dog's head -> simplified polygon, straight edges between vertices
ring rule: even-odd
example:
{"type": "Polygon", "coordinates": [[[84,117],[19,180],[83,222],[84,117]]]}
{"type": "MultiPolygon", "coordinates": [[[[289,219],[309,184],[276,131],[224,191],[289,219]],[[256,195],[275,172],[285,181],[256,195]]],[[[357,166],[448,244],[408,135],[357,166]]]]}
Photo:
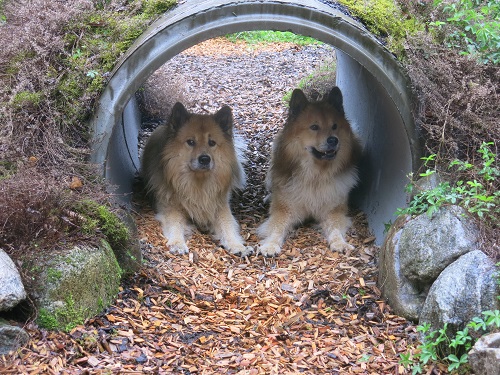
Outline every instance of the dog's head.
{"type": "Polygon", "coordinates": [[[288,120],[285,126],[285,130],[292,133],[295,140],[300,143],[300,148],[307,151],[318,161],[328,161],[336,159],[340,149],[345,146],[350,147],[351,139],[351,129],[349,124],[345,117],[342,94],[338,87],[334,87],[324,99],[318,102],[309,102],[305,95],[300,89],[295,89],[290,100],[288,120]]]}
{"type": "Polygon", "coordinates": [[[227,152],[227,145],[232,143],[233,119],[231,107],[223,106],[219,111],[212,115],[201,115],[189,113],[183,105],[178,102],[173,107],[169,123],[173,132],[178,145],[178,151],[180,156],[187,160],[190,170],[194,172],[205,172],[214,169],[217,159],[220,159],[220,155],[227,152]]]}

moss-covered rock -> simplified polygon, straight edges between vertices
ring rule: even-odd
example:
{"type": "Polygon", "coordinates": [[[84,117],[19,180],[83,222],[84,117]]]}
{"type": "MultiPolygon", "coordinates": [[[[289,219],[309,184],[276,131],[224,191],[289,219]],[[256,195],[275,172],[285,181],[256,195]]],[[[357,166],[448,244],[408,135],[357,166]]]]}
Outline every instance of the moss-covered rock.
{"type": "Polygon", "coordinates": [[[77,246],[59,254],[40,266],[41,271],[39,287],[33,298],[39,312],[37,321],[40,326],[50,329],[70,330],[77,325],[81,324],[88,318],[94,316],[100,312],[107,306],[111,304],[118,292],[122,271],[111,248],[104,239],[99,247],[77,246]]]}

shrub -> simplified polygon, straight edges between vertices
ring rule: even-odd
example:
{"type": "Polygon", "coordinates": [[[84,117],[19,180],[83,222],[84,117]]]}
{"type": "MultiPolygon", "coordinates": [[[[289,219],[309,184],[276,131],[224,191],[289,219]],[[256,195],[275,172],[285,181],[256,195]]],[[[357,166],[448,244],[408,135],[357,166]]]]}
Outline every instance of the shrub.
{"type": "Polygon", "coordinates": [[[460,50],[462,54],[469,55],[476,57],[483,63],[487,63],[500,64],[500,3],[497,1],[473,0],[464,0],[452,1],[434,0],[434,6],[441,10],[446,19],[432,22],[430,25],[438,29],[448,26],[451,30],[445,35],[445,40],[449,48],[456,48],[460,50]]]}
{"type": "MultiPolygon", "coordinates": [[[[500,193],[498,183],[498,179],[500,176],[500,169],[497,167],[496,156],[489,148],[494,143],[483,143],[478,151],[481,156],[482,161],[482,165],[481,169],[476,168],[472,163],[456,160],[450,163],[449,168],[456,168],[458,173],[471,172],[474,177],[482,178],[479,181],[476,179],[466,181],[459,179],[454,185],[447,181],[441,182],[433,189],[420,192],[413,197],[408,207],[397,210],[396,214],[404,214],[417,215],[425,212],[430,216],[437,212],[441,206],[448,204],[455,204],[463,207],[480,218],[490,220],[494,225],[498,225],[500,213],[500,193]]],[[[428,168],[425,173],[421,173],[420,176],[428,176],[436,172],[428,168]]],[[[425,158],[426,164],[436,158],[435,154],[425,158]]],[[[407,192],[412,193],[414,185],[410,182],[407,192]]]]}

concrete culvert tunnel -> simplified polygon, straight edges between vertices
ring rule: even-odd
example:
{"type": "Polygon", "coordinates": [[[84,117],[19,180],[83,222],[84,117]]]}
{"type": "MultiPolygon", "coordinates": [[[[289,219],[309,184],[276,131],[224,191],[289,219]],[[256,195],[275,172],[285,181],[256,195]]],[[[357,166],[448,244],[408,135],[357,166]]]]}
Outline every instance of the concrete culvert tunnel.
{"type": "Polygon", "coordinates": [[[393,220],[395,209],[406,204],[404,188],[408,181],[407,174],[418,170],[421,153],[418,133],[412,115],[412,98],[409,82],[402,68],[388,50],[361,25],[343,12],[338,5],[314,0],[304,0],[299,4],[293,1],[206,0],[185,2],[166,14],[152,25],[134,44],[118,63],[100,99],[92,121],[93,137],[91,161],[101,166],[105,178],[117,187],[117,192],[126,203],[130,201],[134,176],[139,167],[138,138],[141,125],[141,116],[134,94],[142,86],[149,76],[166,62],[184,50],[206,40],[235,32],[255,30],[289,31],[317,39],[334,47],[337,61],[337,84],[343,92],[345,111],[363,145],[364,152],[360,167],[360,184],[353,193],[352,202],[366,213],[370,227],[380,245],[384,236],[384,224],[393,220]]]}

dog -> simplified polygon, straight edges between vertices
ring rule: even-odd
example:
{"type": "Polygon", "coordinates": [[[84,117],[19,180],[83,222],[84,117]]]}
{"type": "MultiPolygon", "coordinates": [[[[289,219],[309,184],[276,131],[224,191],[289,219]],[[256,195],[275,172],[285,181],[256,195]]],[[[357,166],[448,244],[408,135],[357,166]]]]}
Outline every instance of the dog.
{"type": "Polygon", "coordinates": [[[142,158],[141,174],[149,194],[155,202],[156,218],[160,223],[170,251],[175,254],[183,254],[188,253],[185,237],[194,223],[200,229],[212,232],[224,248],[231,253],[246,256],[253,251],[252,247],[244,245],[239,226],[231,212],[230,205],[230,198],[233,190],[243,188],[245,184],[245,175],[242,164],[244,147],[241,140],[234,135],[232,109],[225,105],[214,114],[195,114],[188,112],[182,103],[177,102],[173,107],[167,124],[158,127],[151,135],[145,145],[142,158]]]}
{"type": "Polygon", "coordinates": [[[273,256],[279,254],[288,233],[296,226],[311,218],[319,222],[331,250],[342,251],[354,248],[344,240],[344,236],[351,223],[348,213],[348,194],[358,181],[357,165],[362,151],[361,144],[353,132],[344,112],[342,92],[338,87],[333,87],[326,97],[319,101],[309,101],[301,89],[295,89],[291,96],[287,121],[274,139],[270,167],[266,176],[266,186],[270,193],[269,217],[257,229],[257,233],[261,240],[259,251],[263,256],[273,256]]]}

